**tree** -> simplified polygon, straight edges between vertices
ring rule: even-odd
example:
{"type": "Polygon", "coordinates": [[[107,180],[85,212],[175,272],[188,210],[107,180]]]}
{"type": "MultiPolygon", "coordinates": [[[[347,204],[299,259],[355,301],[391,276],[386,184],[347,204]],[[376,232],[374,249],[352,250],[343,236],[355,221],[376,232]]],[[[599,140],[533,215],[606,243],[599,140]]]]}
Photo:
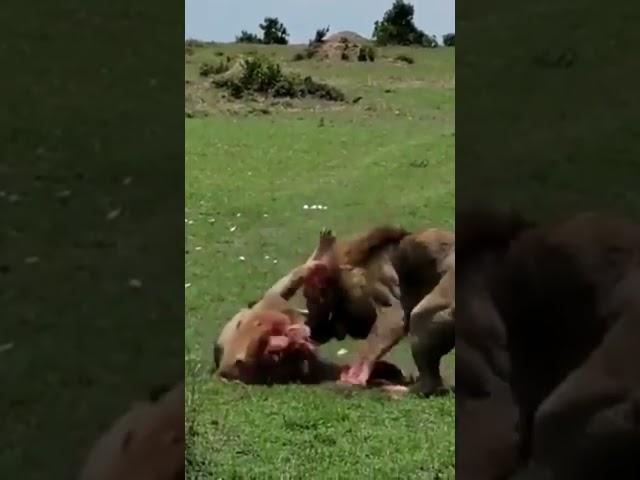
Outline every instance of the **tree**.
{"type": "Polygon", "coordinates": [[[263,36],[262,43],[267,44],[275,44],[284,45],[288,44],[288,38],[289,34],[283,24],[275,17],[266,17],[263,23],[259,25],[260,28],[263,32],[263,36]]]}
{"type": "Polygon", "coordinates": [[[262,43],[262,41],[256,34],[247,32],[248,31],[242,30],[239,36],[236,36],[236,43],[244,43],[257,44],[262,43]]]}
{"type": "Polygon", "coordinates": [[[419,45],[427,47],[437,47],[438,45],[436,38],[427,34],[416,27],[413,20],[415,11],[414,6],[404,0],[395,0],[391,8],[385,12],[382,20],[375,22],[372,36],[378,45],[419,45]]]}
{"type": "Polygon", "coordinates": [[[324,43],[325,38],[329,31],[330,27],[328,25],[326,28],[318,29],[315,34],[315,35],[314,39],[309,43],[316,43],[314,44],[324,43]]]}
{"type": "Polygon", "coordinates": [[[450,33],[443,35],[443,45],[450,47],[455,46],[455,33],[450,33]]]}

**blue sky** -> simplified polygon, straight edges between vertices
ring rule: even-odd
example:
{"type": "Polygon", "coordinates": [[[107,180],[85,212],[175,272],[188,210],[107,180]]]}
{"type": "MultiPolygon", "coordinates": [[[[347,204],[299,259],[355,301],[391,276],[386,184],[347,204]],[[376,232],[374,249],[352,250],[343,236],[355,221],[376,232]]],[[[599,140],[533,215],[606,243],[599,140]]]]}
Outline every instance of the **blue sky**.
{"type": "MultiPolygon", "coordinates": [[[[332,32],[352,30],[370,38],[374,21],[380,19],[385,11],[392,5],[393,0],[185,0],[185,38],[226,42],[234,40],[236,35],[242,30],[258,33],[258,25],[265,16],[276,16],[284,23],[290,34],[289,43],[306,43],[314,34],[316,29],[329,25],[332,32]]],[[[427,33],[437,35],[440,42],[442,34],[455,31],[455,0],[414,0],[416,25],[427,33]]]]}

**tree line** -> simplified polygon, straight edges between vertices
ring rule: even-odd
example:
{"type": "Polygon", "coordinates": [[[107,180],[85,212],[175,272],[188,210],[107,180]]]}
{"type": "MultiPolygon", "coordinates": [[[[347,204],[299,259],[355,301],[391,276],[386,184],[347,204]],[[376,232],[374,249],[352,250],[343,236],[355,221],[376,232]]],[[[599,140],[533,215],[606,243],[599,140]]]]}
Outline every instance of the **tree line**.
{"type": "MultiPolygon", "coordinates": [[[[376,44],[381,46],[392,45],[402,45],[406,46],[415,45],[432,48],[439,46],[437,38],[422,31],[414,23],[415,8],[412,4],[404,0],[395,0],[390,9],[386,11],[381,20],[375,22],[372,37],[376,44]]],[[[289,33],[283,23],[276,17],[266,17],[259,27],[262,32],[262,36],[243,30],[236,38],[237,43],[271,44],[284,45],[288,44],[289,33]]],[[[455,46],[455,33],[448,33],[442,37],[443,46],[455,46]]],[[[322,42],[330,29],[328,27],[317,30],[314,42],[322,42]]]]}

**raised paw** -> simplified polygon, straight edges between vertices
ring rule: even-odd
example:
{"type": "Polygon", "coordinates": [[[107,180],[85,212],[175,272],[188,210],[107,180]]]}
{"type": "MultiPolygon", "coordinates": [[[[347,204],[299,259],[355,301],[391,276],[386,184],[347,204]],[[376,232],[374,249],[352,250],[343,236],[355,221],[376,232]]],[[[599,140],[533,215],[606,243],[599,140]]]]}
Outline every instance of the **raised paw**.
{"type": "Polygon", "coordinates": [[[331,249],[336,242],[336,238],[331,229],[323,228],[320,233],[319,238],[319,243],[318,250],[323,253],[331,249]]]}

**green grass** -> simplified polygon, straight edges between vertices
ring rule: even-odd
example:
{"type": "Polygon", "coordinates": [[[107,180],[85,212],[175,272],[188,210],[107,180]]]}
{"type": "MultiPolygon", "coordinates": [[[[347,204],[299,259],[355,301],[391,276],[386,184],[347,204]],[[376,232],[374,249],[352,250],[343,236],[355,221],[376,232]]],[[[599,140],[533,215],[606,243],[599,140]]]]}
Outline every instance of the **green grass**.
{"type": "MultiPolygon", "coordinates": [[[[204,92],[200,118],[186,118],[186,287],[187,316],[186,320],[188,465],[188,478],[256,479],[287,478],[454,478],[454,398],[394,400],[374,391],[344,394],[326,387],[281,386],[268,388],[220,383],[210,375],[211,346],[222,325],[246,302],[260,296],[272,283],[311,253],[321,227],[330,227],[339,235],[351,234],[387,221],[413,229],[429,226],[454,227],[454,49],[381,48],[376,63],[290,61],[299,47],[270,47],[215,45],[197,48],[186,63],[187,96],[199,87],[204,92]],[[364,97],[358,104],[339,105],[298,101],[282,106],[263,102],[270,114],[251,113],[254,101],[233,105],[197,78],[198,63],[217,60],[216,50],[232,55],[249,50],[260,50],[283,62],[285,70],[296,70],[342,88],[349,98],[364,97]],[[392,58],[404,52],[417,60],[414,65],[397,65],[392,58]],[[304,210],[304,205],[325,204],[328,210],[304,210]]],[[[389,357],[410,372],[414,369],[407,346],[403,342],[389,357]]],[[[336,343],[324,347],[324,354],[335,361],[336,343]]],[[[446,359],[445,374],[452,379],[453,358],[446,359]]],[[[355,342],[342,342],[352,355],[355,342]]]]}

